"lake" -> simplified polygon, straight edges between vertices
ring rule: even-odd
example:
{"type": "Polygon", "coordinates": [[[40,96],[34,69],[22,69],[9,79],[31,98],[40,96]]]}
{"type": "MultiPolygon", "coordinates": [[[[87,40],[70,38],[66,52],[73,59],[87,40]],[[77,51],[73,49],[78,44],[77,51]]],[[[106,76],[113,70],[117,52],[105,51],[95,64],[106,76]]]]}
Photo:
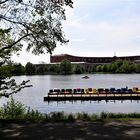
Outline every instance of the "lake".
{"type": "MultiPolygon", "coordinates": [[[[123,101],[116,101],[112,100],[107,102],[105,101],[82,101],[72,102],[68,101],[64,102],[45,102],[43,101],[43,97],[48,94],[49,89],[58,88],[90,88],[88,87],[97,88],[112,88],[110,87],[120,88],[128,86],[130,88],[136,87],[140,87],[140,74],[89,74],[87,75],[91,78],[87,79],[83,79],[81,78],[85,75],[69,75],[65,76],[59,75],[46,75],[24,76],[15,76],[14,78],[16,79],[17,83],[21,82],[23,80],[30,80],[30,84],[34,85],[33,86],[33,87],[24,89],[20,92],[12,96],[17,100],[20,101],[24,104],[43,113],[48,113],[56,111],[63,111],[67,113],[85,112],[90,113],[99,113],[103,111],[110,112],[122,112],[126,113],[131,112],[140,112],[140,101],[129,100],[123,101]]],[[[0,105],[7,102],[9,99],[2,97],[0,100],[0,105]]]]}

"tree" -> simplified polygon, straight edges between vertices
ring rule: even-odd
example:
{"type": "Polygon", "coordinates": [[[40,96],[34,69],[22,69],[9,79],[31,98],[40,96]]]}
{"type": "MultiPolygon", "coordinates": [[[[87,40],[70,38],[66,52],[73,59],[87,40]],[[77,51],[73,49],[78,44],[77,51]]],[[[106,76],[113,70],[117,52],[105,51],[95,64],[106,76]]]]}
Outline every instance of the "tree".
{"type": "Polygon", "coordinates": [[[45,64],[41,64],[38,66],[36,66],[36,74],[46,74],[48,71],[48,69],[46,65],[45,64]]]}
{"type": "Polygon", "coordinates": [[[92,65],[91,68],[91,73],[97,72],[96,71],[96,65],[92,65]]]}
{"type": "Polygon", "coordinates": [[[19,92],[20,90],[26,87],[30,87],[32,85],[27,85],[27,84],[29,81],[30,80],[24,81],[18,85],[16,83],[14,79],[10,79],[11,75],[12,77],[12,73],[13,67],[11,65],[11,60],[10,60],[12,53],[15,53],[19,51],[20,50],[20,46],[18,44],[8,49],[7,48],[3,48],[4,45],[8,43],[8,44],[12,43],[11,35],[9,34],[9,30],[7,29],[0,29],[0,96],[5,96],[7,97],[12,94],[15,93],[19,92]]]}
{"type": "Polygon", "coordinates": [[[36,69],[34,65],[32,63],[28,62],[25,67],[26,69],[26,74],[33,75],[31,74],[35,74],[36,70],[36,69]]]}
{"type": "Polygon", "coordinates": [[[46,52],[52,53],[52,52],[56,46],[57,41],[63,44],[64,44],[68,42],[68,40],[66,40],[62,30],[62,26],[61,21],[66,19],[64,5],[68,5],[72,7],[72,3],[73,4],[71,0],[2,0],[4,1],[0,1],[0,24],[3,30],[4,30],[11,35],[11,41],[7,40],[0,49],[0,51],[9,49],[15,46],[15,45],[19,45],[22,46],[22,40],[26,41],[27,45],[27,50],[31,50],[32,49],[33,54],[38,54],[46,52]]]}
{"type": "Polygon", "coordinates": [[[49,66],[49,73],[52,74],[59,74],[60,72],[60,66],[56,64],[53,64],[49,66]]]}
{"type": "Polygon", "coordinates": [[[119,66],[120,65],[115,64],[117,63],[114,63],[110,64],[110,72],[111,72],[115,73],[117,70],[119,66]]]}
{"type": "Polygon", "coordinates": [[[102,70],[104,72],[108,72],[108,67],[105,63],[105,65],[103,65],[102,70]]]}
{"type": "MultiPolygon", "coordinates": [[[[26,49],[37,55],[40,54],[47,52],[51,54],[54,49],[55,49],[57,42],[64,44],[68,42],[68,41],[65,37],[64,33],[63,33],[61,21],[66,19],[64,6],[68,6],[72,7],[73,2],[70,0],[1,0],[0,3],[0,68],[1,66],[9,64],[12,53],[16,53],[20,50],[21,50],[26,41],[27,47],[26,49]]],[[[9,94],[18,92],[22,88],[27,87],[24,85],[28,82],[26,81],[22,81],[24,82],[17,86],[14,79],[7,81],[7,73],[2,73],[4,74],[0,74],[0,92],[4,95],[8,94],[7,89],[11,89],[12,90],[9,94]]]]}
{"type": "Polygon", "coordinates": [[[60,65],[60,70],[61,74],[71,74],[72,72],[72,66],[70,61],[68,60],[63,60],[60,65]]]}
{"type": "Polygon", "coordinates": [[[140,64],[137,64],[135,65],[136,69],[136,73],[140,73],[140,64]]]}
{"type": "Polygon", "coordinates": [[[78,64],[74,66],[74,70],[73,70],[75,74],[82,74],[84,72],[81,65],[79,64],[78,64]]]}
{"type": "Polygon", "coordinates": [[[16,63],[12,65],[13,70],[12,71],[12,75],[21,75],[25,74],[25,67],[21,65],[23,64],[20,63],[16,63]]]}
{"type": "Polygon", "coordinates": [[[102,72],[102,66],[100,65],[99,64],[96,68],[96,72],[102,72]]]}
{"type": "Polygon", "coordinates": [[[123,60],[118,60],[113,63],[118,67],[119,67],[123,64],[123,60]]]}
{"type": "Polygon", "coordinates": [[[123,61],[123,64],[119,67],[121,68],[119,68],[121,73],[131,73],[136,71],[136,69],[135,64],[129,61],[123,61]]]}

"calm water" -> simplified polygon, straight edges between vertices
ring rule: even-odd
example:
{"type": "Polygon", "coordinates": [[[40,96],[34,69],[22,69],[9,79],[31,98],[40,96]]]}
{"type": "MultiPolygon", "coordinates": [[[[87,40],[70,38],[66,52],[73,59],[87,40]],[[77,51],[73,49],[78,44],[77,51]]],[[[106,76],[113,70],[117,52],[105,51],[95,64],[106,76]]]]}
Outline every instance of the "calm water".
{"type": "MultiPolygon", "coordinates": [[[[83,112],[94,113],[92,112],[98,113],[103,111],[112,112],[126,112],[124,113],[133,112],[140,112],[140,101],[128,101],[130,100],[124,101],[107,101],[109,102],[103,101],[88,101],[80,102],[82,101],[72,102],[67,101],[65,102],[52,102],[48,104],[48,102],[44,102],[43,99],[44,96],[47,95],[48,90],[52,88],[87,88],[91,87],[96,88],[107,88],[114,87],[118,88],[125,87],[127,86],[131,88],[135,86],[136,86],[140,87],[140,74],[94,74],[90,75],[87,75],[91,78],[87,79],[84,79],[80,78],[84,75],[74,75],[64,76],[56,75],[34,76],[19,76],[13,77],[16,79],[17,83],[22,81],[23,80],[31,80],[30,84],[34,85],[32,86],[34,87],[24,89],[19,93],[18,94],[14,94],[13,96],[16,100],[20,101],[27,106],[30,106],[31,108],[39,110],[40,112],[47,113],[57,111],[64,111],[68,113],[71,112],[75,113],[76,112],[83,112]]],[[[9,99],[1,98],[0,101],[0,105],[1,105],[7,101],[9,99]]]]}

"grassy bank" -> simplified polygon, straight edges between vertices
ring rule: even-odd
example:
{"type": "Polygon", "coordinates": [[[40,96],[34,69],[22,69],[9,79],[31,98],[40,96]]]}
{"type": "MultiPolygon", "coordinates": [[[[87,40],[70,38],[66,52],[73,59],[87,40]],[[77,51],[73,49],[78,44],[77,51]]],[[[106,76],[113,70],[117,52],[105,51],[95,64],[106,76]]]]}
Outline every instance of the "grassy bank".
{"type": "Polygon", "coordinates": [[[46,116],[45,120],[51,122],[55,122],[70,121],[82,120],[83,121],[93,121],[102,120],[100,121],[107,120],[125,120],[136,119],[140,119],[140,113],[114,113],[106,112],[102,112],[98,114],[97,113],[89,114],[84,112],[82,113],[77,113],[71,114],[73,113],[67,114],[63,112],[53,112],[51,113],[46,115],[45,118],[46,116]]]}
{"type": "Polygon", "coordinates": [[[84,112],[80,113],[69,113],[69,114],[62,112],[54,112],[47,114],[43,114],[35,110],[33,110],[24,106],[24,105],[17,101],[15,101],[12,97],[11,100],[6,104],[2,107],[0,109],[0,119],[3,120],[10,120],[31,121],[39,121],[56,122],[72,122],[77,120],[88,121],[104,120],[117,119],[129,120],[130,119],[140,119],[140,113],[117,113],[103,112],[96,114],[98,113],[89,114],[84,112]]]}

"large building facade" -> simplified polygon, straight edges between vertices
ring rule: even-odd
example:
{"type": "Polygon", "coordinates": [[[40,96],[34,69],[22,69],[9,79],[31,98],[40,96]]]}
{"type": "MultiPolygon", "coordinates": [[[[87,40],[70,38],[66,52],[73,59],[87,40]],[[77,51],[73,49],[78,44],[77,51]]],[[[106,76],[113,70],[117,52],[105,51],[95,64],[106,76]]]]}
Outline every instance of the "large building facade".
{"type": "Polygon", "coordinates": [[[86,63],[99,64],[112,63],[113,61],[120,60],[126,60],[135,62],[139,62],[140,60],[140,56],[128,56],[116,57],[118,56],[110,57],[90,57],[74,56],[66,54],[60,54],[62,55],[58,55],[50,56],[50,62],[53,63],[59,63],[64,60],[65,60],[65,59],[70,61],[71,62],[77,62],[82,63],[80,62],[86,63]]]}

